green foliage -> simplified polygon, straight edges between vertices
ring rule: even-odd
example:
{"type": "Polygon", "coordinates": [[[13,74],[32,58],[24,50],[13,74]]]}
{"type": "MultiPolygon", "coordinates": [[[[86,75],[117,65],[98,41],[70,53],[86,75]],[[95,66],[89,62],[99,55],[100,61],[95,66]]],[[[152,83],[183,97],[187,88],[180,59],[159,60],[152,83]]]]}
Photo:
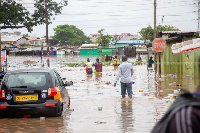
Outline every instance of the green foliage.
{"type": "Polygon", "coordinates": [[[106,62],[102,62],[103,67],[104,66],[111,65],[112,63],[112,61],[104,61],[106,62]]]}
{"type": "Polygon", "coordinates": [[[23,37],[29,37],[29,35],[27,34],[23,34],[23,37]]]}
{"type": "MultiPolygon", "coordinates": [[[[25,7],[21,4],[15,2],[17,1],[11,0],[6,0],[2,1],[2,0],[0,2],[1,9],[0,7],[0,24],[2,24],[1,29],[12,28],[19,28],[26,27],[29,32],[31,32],[33,26],[41,25],[45,23],[45,6],[44,0],[39,0],[35,1],[34,6],[35,8],[33,13],[30,13],[26,8],[27,4],[25,7]],[[17,26],[18,25],[20,26],[17,26]]],[[[52,0],[47,0],[48,19],[49,21],[53,15],[55,15],[60,14],[63,7],[66,6],[67,6],[67,1],[62,1],[59,3],[56,2],[52,0]]]]}
{"type": "Polygon", "coordinates": [[[67,64],[68,66],[73,67],[79,66],[83,66],[84,63],[82,62],[80,63],[71,63],[67,64]]]}
{"type": "Polygon", "coordinates": [[[105,30],[103,29],[102,29],[97,32],[101,35],[100,36],[96,38],[96,43],[97,43],[101,46],[108,46],[110,41],[112,38],[112,36],[107,34],[105,36],[104,33],[105,35],[105,30]]]}
{"type": "Polygon", "coordinates": [[[22,43],[24,44],[20,44],[20,46],[30,46],[30,44],[22,43]]]}
{"type": "MultiPolygon", "coordinates": [[[[143,37],[141,38],[146,41],[147,40],[153,41],[154,37],[154,30],[150,25],[146,28],[142,28],[139,33],[141,33],[139,34],[143,37]]],[[[158,25],[157,28],[156,33],[157,31],[157,35],[158,37],[159,32],[166,31],[178,31],[179,29],[173,26],[167,25],[161,26],[163,25],[158,25]]]]}
{"type": "Polygon", "coordinates": [[[70,44],[76,45],[80,45],[86,42],[90,43],[91,42],[89,37],[86,36],[82,30],[77,28],[76,26],[72,25],[64,24],[66,25],[59,25],[55,28],[54,29],[55,33],[54,34],[53,39],[55,39],[59,40],[61,45],[70,44]]]}
{"type": "Polygon", "coordinates": [[[179,31],[179,29],[175,27],[170,25],[166,25],[162,26],[163,25],[158,25],[156,31],[157,29],[157,36],[159,32],[166,31],[179,31]]]}
{"type": "Polygon", "coordinates": [[[143,37],[141,38],[146,41],[147,40],[151,40],[151,42],[154,38],[154,30],[153,29],[150,25],[146,28],[142,28],[139,33],[141,33],[139,34],[143,37]]]}

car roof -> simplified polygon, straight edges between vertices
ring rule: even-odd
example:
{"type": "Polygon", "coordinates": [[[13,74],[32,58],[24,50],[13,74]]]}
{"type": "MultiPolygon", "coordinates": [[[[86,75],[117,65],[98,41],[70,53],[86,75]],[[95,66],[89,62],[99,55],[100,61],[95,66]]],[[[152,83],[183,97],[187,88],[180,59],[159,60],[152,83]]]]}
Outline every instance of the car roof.
{"type": "Polygon", "coordinates": [[[31,72],[47,72],[48,73],[54,71],[54,69],[50,68],[30,68],[26,69],[22,69],[10,71],[6,74],[17,73],[31,72]]]}

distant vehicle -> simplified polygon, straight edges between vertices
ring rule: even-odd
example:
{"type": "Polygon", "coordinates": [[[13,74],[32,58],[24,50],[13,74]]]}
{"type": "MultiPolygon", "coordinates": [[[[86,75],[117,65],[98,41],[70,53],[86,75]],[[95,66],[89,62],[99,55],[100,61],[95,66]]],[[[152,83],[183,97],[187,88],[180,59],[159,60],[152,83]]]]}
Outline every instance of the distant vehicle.
{"type": "Polygon", "coordinates": [[[1,86],[0,91],[0,117],[24,117],[47,116],[61,116],[64,109],[70,108],[70,97],[68,91],[65,87],[73,84],[73,82],[67,82],[63,83],[63,81],[57,71],[53,69],[45,68],[37,68],[35,69],[25,69],[14,71],[9,72],[3,77],[1,86]]]}

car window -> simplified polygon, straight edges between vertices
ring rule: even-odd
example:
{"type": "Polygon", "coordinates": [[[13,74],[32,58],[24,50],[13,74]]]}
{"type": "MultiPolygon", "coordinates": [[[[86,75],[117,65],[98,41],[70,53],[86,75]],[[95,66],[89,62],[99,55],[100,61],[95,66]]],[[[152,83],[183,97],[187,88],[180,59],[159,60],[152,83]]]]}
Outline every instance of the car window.
{"type": "Polygon", "coordinates": [[[56,75],[61,86],[65,85],[64,84],[59,74],[55,71],[56,75]]]}
{"type": "Polygon", "coordinates": [[[8,87],[24,86],[36,87],[45,86],[45,85],[47,81],[46,74],[44,73],[34,73],[30,72],[32,73],[19,73],[11,74],[7,76],[7,79],[5,83],[8,87]]]}
{"type": "Polygon", "coordinates": [[[55,85],[56,87],[61,86],[59,81],[55,72],[54,73],[55,81],[55,85]]]}

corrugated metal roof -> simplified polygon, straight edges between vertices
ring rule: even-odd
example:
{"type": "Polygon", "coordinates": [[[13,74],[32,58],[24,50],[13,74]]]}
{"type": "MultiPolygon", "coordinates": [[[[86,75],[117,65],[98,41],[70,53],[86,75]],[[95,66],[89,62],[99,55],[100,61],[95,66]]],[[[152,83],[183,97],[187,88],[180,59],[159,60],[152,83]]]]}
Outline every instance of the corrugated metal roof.
{"type": "Polygon", "coordinates": [[[121,44],[126,44],[124,43],[129,44],[140,44],[144,43],[144,40],[118,40],[120,41],[115,42],[117,41],[110,41],[109,45],[110,44],[116,44],[114,43],[121,44]]]}
{"type": "Polygon", "coordinates": [[[170,34],[177,33],[175,34],[188,33],[196,33],[196,31],[165,31],[161,33],[166,34],[170,34]]]}
{"type": "Polygon", "coordinates": [[[1,39],[2,42],[12,42],[16,41],[24,36],[2,36],[1,39]]]}
{"type": "Polygon", "coordinates": [[[89,47],[94,46],[92,47],[97,46],[98,46],[98,44],[82,44],[81,48],[82,47],[89,47]]]}

